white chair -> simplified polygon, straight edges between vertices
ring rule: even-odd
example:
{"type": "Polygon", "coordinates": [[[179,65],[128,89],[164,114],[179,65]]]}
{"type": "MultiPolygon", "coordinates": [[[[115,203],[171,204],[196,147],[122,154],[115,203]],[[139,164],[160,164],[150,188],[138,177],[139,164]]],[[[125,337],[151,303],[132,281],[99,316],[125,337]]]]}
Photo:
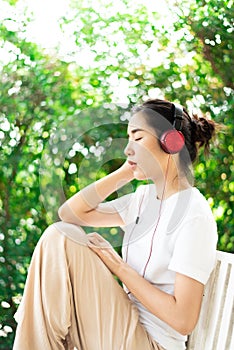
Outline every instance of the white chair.
{"type": "Polygon", "coordinates": [[[198,322],[194,330],[189,337],[187,348],[187,350],[234,350],[234,254],[218,251],[217,252],[217,257],[216,266],[205,288],[201,310],[198,322]]]}

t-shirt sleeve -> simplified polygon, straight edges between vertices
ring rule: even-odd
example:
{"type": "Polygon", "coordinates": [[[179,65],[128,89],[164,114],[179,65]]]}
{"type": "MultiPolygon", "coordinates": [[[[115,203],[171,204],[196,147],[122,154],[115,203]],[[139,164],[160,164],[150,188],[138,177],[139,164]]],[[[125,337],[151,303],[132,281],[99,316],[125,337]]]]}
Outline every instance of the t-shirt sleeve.
{"type": "Polygon", "coordinates": [[[101,203],[99,206],[99,210],[105,210],[105,212],[107,212],[112,213],[117,211],[121,217],[124,223],[124,225],[122,226],[128,225],[127,224],[129,220],[129,212],[134,194],[128,194],[114,200],[101,203]]]}
{"type": "Polygon", "coordinates": [[[217,237],[218,239],[216,224],[213,218],[200,216],[192,219],[185,223],[176,240],[172,257],[168,267],[169,269],[190,277],[204,284],[206,284],[215,264],[217,237]]]}
{"type": "Polygon", "coordinates": [[[142,185],[137,188],[135,192],[122,196],[114,200],[102,203],[101,202],[100,208],[107,208],[111,211],[113,210],[118,212],[122,219],[124,223],[125,224],[121,227],[124,227],[133,223],[136,219],[137,211],[138,213],[139,202],[142,196],[142,192],[144,187],[142,185]]]}

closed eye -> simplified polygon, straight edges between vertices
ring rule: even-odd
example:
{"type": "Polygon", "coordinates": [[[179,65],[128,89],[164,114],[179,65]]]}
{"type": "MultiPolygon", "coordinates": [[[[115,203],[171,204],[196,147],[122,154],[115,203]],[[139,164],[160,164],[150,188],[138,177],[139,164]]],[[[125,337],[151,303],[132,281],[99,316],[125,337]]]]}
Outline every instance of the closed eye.
{"type": "Polygon", "coordinates": [[[142,139],[142,137],[139,137],[134,140],[137,141],[138,141],[142,139]]]}

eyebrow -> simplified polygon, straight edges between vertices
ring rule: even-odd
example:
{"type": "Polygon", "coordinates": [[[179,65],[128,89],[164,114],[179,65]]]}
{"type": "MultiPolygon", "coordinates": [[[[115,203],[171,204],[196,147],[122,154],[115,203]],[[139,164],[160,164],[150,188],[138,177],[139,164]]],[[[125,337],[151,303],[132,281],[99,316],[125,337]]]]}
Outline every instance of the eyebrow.
{"type": "MultiPolygon", "coordinates": [[[[130,134],[134,134],[139,131],[145,131],[143,129],[137,128],[136,129],[132,129],[130,132],[130,134]]],[[[129,137],[129,132],[128,135],[129,137]]]]}

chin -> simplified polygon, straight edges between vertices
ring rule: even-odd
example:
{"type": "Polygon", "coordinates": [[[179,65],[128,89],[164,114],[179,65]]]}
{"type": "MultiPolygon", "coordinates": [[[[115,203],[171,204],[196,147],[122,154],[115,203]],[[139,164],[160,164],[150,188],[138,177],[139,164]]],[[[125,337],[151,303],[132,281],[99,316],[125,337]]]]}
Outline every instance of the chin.
{"type": "Polygon", "coordinates": [[[140,180],[147,180],[149,177],[145,174],[141,172],[135,172],[134,177],[135,175],[135,179],[140,180]]]}

